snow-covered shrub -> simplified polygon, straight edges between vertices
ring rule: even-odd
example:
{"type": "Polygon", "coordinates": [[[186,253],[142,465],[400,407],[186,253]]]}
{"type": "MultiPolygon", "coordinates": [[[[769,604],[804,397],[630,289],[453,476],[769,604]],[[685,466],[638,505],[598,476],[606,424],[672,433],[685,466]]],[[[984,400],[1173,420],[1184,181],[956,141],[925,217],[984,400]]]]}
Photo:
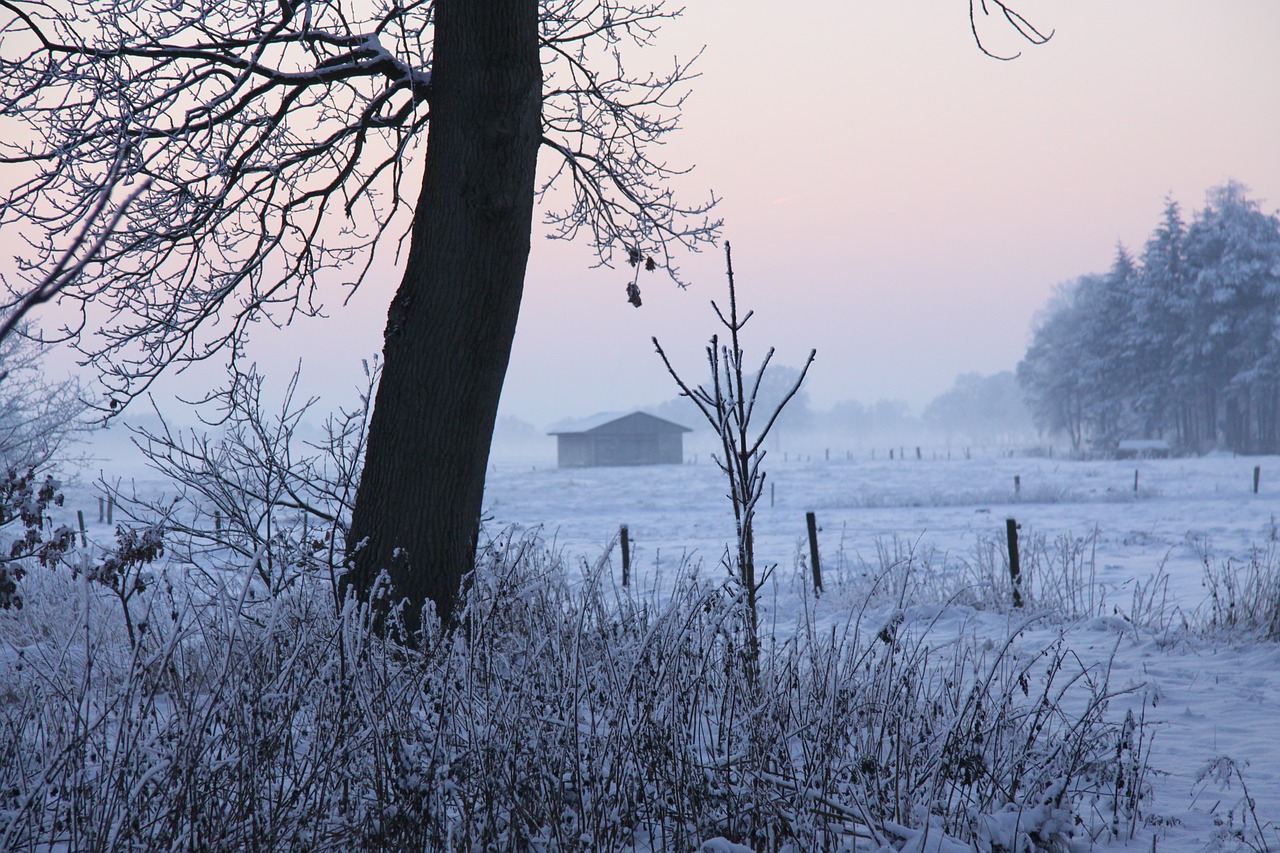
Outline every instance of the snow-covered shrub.
{"type": "Polygon", "coordinates": [[[1243,769],[1248,767],[1248,762],[1238,763],[1230,757],[1220,755],[1212,758],[1197,773],[1193,794],[1193,801],[1208,793],[1218,798],[1217,805],[1221,806],[1225,800],[1229,805],[1226,809],[1213,808],[1215,830],[1208,850],[1237,851],[1249,850],[1255,853],[1267,853],[1280,848],[1280,828],[1270,822],[1262,823],[1257,812],[1257,803],[1244,776],[1243,769]]]}
{"type": "Polygon", "coordinates": [[[1,614],[0,727],[0,849],[335,850],[357,849],[694,850],[707,840],[759,850],[840,850],[946,839],[982,850],[1044,848],[1127,834],[1143,801],[1144,721],[1109,717],[1108,668],[1084,666],[1059,642],[1040,647],[1015,626],[1002,644],[932,621],[938,606],[864,607],[843,628],[819,627],[807,611],[792,635],[762,641],[756,684],[747,681],[740,584],[708,578],[689,565],[666,597],[615,588],[604,560],[572,584],[561,562],[531,541],[500,536],[488,546],[468,584],[456,631],[428,636],[416,651],[383,642],[364,609],[349,600],[336,617],[324,582],[303,580],[271,599],[250,601],[251,568],[210,599],[174,575],[137,593],[150,625],[131,648],[118,608],[101,606],[99,587],[52,572],[33,588],[26,610],[1,614]]]}
{"type": "MultiPolygon", "coordinates": [[[[400,775],[384,745],[394,745],[423,703],[413,662],[389,656],[354,605],[335,620],[327,591],[317,584],[259,606],[246,603],[247,582],[228,590],[225,600],[191,599],[178,584],[154,584],[143,593],[151,625],[132,650],[119,626],[120,610],[95,605],[96,588],[82,582],[83,603],[66,622],[34,632],[3,629],[4,636],[22,638],[3,653],[18,664],[0,687],[0,727],[6,732],[0,758],[0,849],[153,850],[280,850],[399,849],[403,836],[383,841],[400,775]]],[[[59,597],[29,602],[28,610],[63,607],[59,597]]]]}
{"type": "Polygon", "coordinates": [[[1206,606],[1197,616],[1202,630],[1212,636],[1241,636],[1280,640],[1280,552],[1274,539],[1268,540],[1263,546],[1254,545],[1245,559],[1228,558],[1224,560],[1216,559],[1208,540],[1194,537],[1190,542],[1198,553],[1204,572],[1203,584],[1209,593],[1206,606]]]}
{"type": "Polygon", "coordinates": [[[55,478],[57,464],[66,461],[66,448],[87,427],[82,418],[87,406],[81,399],[79,383],[75,379],[49,380],[44,373],[43,362],[46,351],[38,329],[28,322],[22,322],[0,337],[0,609],[22,607],[23,598],[18,586],[31,564],[52,565],[74,544],[74,532],[66,525],[45,529],[48,510],[62,504],[61,485],[55,478]]]}
{"type": "Polygon", "coordinates": [[[161,417],[159,429],[134,429],[136,442],[151,466],[176,487],[177,495],[142,499],[104,483],[120,510],[138,522],[163,525],[172,558],[199,572],[216,587],[221,573],[204,571],[209,566],[252,564],[255,597],[278,595],[307,576],[328,580],[338,605],[338,575],[344,568],[346,533],[363,458],[373,391],[380,375],[380,361],[365,362],[365,382],[354,405],[327,416],[319,433],[307,438],[305,421],[316,401],[295,399],[299,373],[293,373],[278,408],[270,409],[263,398],[265,378],[254,368],[208,399],[218,410],[208,418],[220,424],[221,431],[213,435],[173,429],[161,417]]]}
{"type": "MultiPolygon", "coordinates": [[[[1124,628],[1161,635],[1168,633],[1179,616],[1168,600],[1169,579],[1162,563],[1148,579],[1110,586],[1099,580],[1097,560],[1097,528],[1082,536],[1061,533],[1051,540],[1043,534],[1030,531],[1019,538],[1020,575],[1019,582],[1024,611],[1038,613],[1060,621],[1101,620],[1124,628]]],[[[952,580],[955,600],[984,609],[1006,611],[1013,608],[1013,591],[1006,540],[1002,537],[980,536],[970,557],[961,561],[960,570],[952,580]]]]}
{"type": "Polygon", "coordinates": [[[62,505],[64,498],[60,491],[60,483],[47,474],[41,479],[32,467],[21,471],[10,467],[0,478],[0,550],[0,609],[22,608],[24,599],[16,584],[26,575],[28,561],[47,567],[57,563],[64,553],[74,545],[74,531],[64,525],[45,529],[49,508],[62,505]]]}

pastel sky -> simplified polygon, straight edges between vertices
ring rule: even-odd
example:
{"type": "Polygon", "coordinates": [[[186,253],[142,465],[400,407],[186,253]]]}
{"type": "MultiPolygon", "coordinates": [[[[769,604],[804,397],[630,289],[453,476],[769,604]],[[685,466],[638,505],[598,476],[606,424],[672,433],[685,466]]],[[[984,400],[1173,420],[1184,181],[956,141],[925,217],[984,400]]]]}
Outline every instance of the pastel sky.
{"type": "MultiPolygon", "coordinates": [[[[1268,211],[1280,207],[1280,8],[1273,0],[1212,3],[1159,0],[1043,0],[1018,4],[1039,27],[1056,30],[1051,42],[1007,63],[982,56],[968,33],[967,5],[960,0],[871,3],[842,0],[697,0],[671,32],[676,48],[706,42],[702,73],[687,104],[683,137],[670,146],[672,158],[698,164],[683,185],[696,193],[709,186],[724,198],[725,235],[732,241],[741,296],[756,311],[748,346],[776,346],[781,363],[797,364],[810,347],[818,349],[809,392],[819,408],[842,399],[898,398],[918,408],[951,385],[958,373],[1011,370],[1024,352],[1033,317],[1059,282],[1109,266],[1117,239],[1139,251],[1170,193],[1189,210],[1201,207],[1206,189],[1231,177],[1246,183],[1268,211]]],[[[649,275],[639,311],[624,301],[625,274],[584,270],[580,248],[535,244],[530,283],[505,400],[506,409],[537,421],[663,399],[672,391],[648,340],[653,333],[696,374],[712,317],[706,302],[723,294],[722,258],[714,252],[684,264],[694,286],[684,293],[649,275]]],[[[988,28],[994,46],[1006,32],[993,20],[988,28]]]]}
{"type": "MultiPolygon", "coordinates": [[[[1177,0],[1040,0],[1019,5],[1038,26],[1056,31],[1050,42],[1006,63],[983,56],[973,44],[963,0],[870,3],[847,0],[695,0],[661,45],[683,55],[707,45],[684,115],[685,130],[669,147],[671,160],[698,166],[680,186],[695,196],[712,187],[720,196],[742,299],[757,311],[747,342],[757,353],[775,345],[780,363],[797,365],[811,346],[819,352],[808,387],[815,407],[843,400],[906,399],[917,410],[966,371],[990,373],[1013,368],[1025,350],[1031,322],[1057,283],[1110,265],[1117,239],[1139,250],[1171,192],[1188,210],[1201,207],[1206,189],[1231,177],[1246,183],[1268,211],[1280,206],[1280,4],[1270,0],[1212,3],[1177,0]]],[[[690,373],[700,378],[702,347],[713,326],[708,300],[723,294],[723,257],[711,251],[682,265],[693,286],[681,292],[655,273],[642,279],[645,306],[637,310],[625,301],[626,272],[586,269],[586,247],[535,241],[527,292],[503,409],[538,423],[668,399],[675,392],[648,340],[654,334],[690,373]]],[[[995,47],[1013,46],[1005,29],[992,20],[986,31],[995,47]]]]}
{"type": "MultiPolygon", "coordinates": [[[[1019,0],[1014,4],[1054,38],[1009,63],[983,56],[972,41],[965,0],[791,0],[691,0],[686,13],[641,60],[660,68],[707,45],[683,115],[684,130],[666,146],[670,162],[697,166],[678,186],[692,199],[714,188],[734,251],[741,300],[758,313],[746,331],[750,351],[776,346],[779,363],[797,365],[811,347],[819,351],[808,389],[816,408],[842,400],[902,399],[918,410],[963,373],[1011,370],[1024,352],[1033,318],[1058,283],[1109,266],[1118,239],[1137,252],[1172,194],[1189,214],[1203,204],[1205,190],[1232,177],[1248,186],[1267,212],[1280,207],[1280,9],[1277,0],[1019,0]]],[[[655,273],[642,278],[643,308],[626,303],[628,271],[593,269],[586,245],[551,243],[536,232],[524,304],[502,410],[544,427],[555,420],[659,402],[676,394],[649,340],[655,334],[693,379],[701,378],[702,348],[713,329],[708,300],[723,297],[723,256],[716,250],[684,259],[685,291],[655,273]]],[[[346,309],[335,303],[330,318],[261,339],[253,351],[279,373],[304,359],[304,389],[325,392],[355,386],[361,357],[379,351],[384,314],[399,275],[387,264],[346,309]]],[[[982,28],[995,49],[1018,48],[994,19],[982,28]]]]}

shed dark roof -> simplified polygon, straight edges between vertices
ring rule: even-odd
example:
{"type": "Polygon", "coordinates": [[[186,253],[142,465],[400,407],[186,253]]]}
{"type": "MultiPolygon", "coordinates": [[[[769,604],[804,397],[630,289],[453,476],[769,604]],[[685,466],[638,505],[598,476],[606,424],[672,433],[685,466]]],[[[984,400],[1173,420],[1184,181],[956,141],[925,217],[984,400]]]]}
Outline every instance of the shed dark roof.
{"type": "Polygon", "coordinates": [[[639,411],[627,414],[619,413],[602,413],[586,418],[561,422],[553,426],[547,435],[581,434],[585,433],[608,434],[624,434],[670,432],[691,432],[691,428],[639,411]]]}

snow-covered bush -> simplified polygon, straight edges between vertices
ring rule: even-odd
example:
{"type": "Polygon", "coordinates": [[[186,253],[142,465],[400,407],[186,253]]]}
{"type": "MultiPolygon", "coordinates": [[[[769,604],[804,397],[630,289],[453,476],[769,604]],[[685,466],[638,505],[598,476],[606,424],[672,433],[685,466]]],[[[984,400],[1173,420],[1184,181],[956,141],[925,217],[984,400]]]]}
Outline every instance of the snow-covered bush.
{"type": "Polygon", "coordinates": [[[28,323],[22,323],[0,338],[0,610],[22,606],[23,599],[18,584],[32,564],[51,565],[74,543],[74,533],[66,526],[45,529],[49,509],[62,505],[61,483],[54,477],[53,467],[63,459],[66,446],[86,427],[81,418],[87,406],[80,400],[80,386],[74,379],[48,380],[43,370],[44,346],[38,339],[38,330],[28,323]]]}
{"type": "Polygon", "coordinates": [[[666,598],[615,588],[604,560],[573,584],[560,561],[531,541],[500,536],[487,548],[469,582],[456,631],[428,636],[416,651],[384,642],[361,607],[348,600],[336,618],[326,583],[303,579],[272,599],[249,600],[254,572],[246,568],[210,599],[173,573],[137,593],[149,627],[131,648],[117,607],[102,606],[99,588],[61,573],[41,573],[24,610],[0,613],[0,849],[336,850],[340,849],[693,850],[710,838],[763,850],[851,849],[947,839],[983,850],[1064,848],[1070,842],[1128,834],[1142,805],[1147,737],[1142,719],[1110,717],[1108,668],[1083,666],[1060,642],[1040,647],[1015,624],[1003,644],[934,621],[938,606],[864,607],[842,627],[819,626],[808,610],[790,638],[763,642],[756,687],[746,680],[740,585],[707,578],[689,565],[666,598]]]}
{"type": "Polygon", "coordinates": [[[134,429],[136,443],[152,467],[174,485],[177,495],[141,498],[104,483],[121,511],[135,521],[151,526],[162,524],[172,557],[217,586],[222,573],[205,571],[210,565],[252,565],[254,578],[252,596],[277,596],[304,577],[318,577],[330,583],[335,605],[340,603],[337,589],[346,549],[346,534],[362,461],[371,409],[370,402],[381,372],[380,361],[364,362],[365,380],[354,405],[327,416],[320,429],[308,438],[306,421],[317,399],[297,400],[298,371],[290,379],[277,409],[270,409],[264,399],[264,378],[254,368],[208,399],[215,409],[208,418],[221,426],[216,434],[176,430],[161,418],[159,429],[134,429]]]}
{"type": "Polygon", "coordinates": [[[1020,537],[1020,590],[1023,606],[1015,608],[1007,545],[1005,538],[980,534],[970,554],[956,557],[921,542],[893,537],[876,541],[876,559],[870,563],[847,551],[842,542],[832,559],[831,583],[846,595],[864,596],[887,607],[908,598],[957,604],[987,611],[1033,613],[1059,622],[1102,620],[1126,628],[1161,635],[1187,619],[1168,600],[1168,576],[1161,564],[1148,579],[1111,586],[1100,581],[1097,562],[1097,529],[1083,536],[1061,533],[1052,539],[1033,530],[1020,537]]]}
{"type": "Polygon", "coordinates": [[[51,507],[61,506],[64,498],[60,491],[60,483],[47,474],[41,479],[33,467],[22,471],[10,468],[0,476],[0,551],[0,609],[22,608],[23,597],[17,586],[27,572],[28,563],[33,561],[43,566],[52,566],[74,543],[74,532],[64,525],[46,528],[47,514],[51,507]]]}
{"type": "Polygon", "coordinates": [[[1254,545],[1245,559],[1216,559],[1208,540],[1194,537],[1190,543],[1197,552],[1204,571],[1203,584],[1209,593],[1206,605],[1197,615],[1202,630],[1211,635],[1253,637],[1280,641],[1280,553],[1274,538],[1261,545],[1254,545]]]}

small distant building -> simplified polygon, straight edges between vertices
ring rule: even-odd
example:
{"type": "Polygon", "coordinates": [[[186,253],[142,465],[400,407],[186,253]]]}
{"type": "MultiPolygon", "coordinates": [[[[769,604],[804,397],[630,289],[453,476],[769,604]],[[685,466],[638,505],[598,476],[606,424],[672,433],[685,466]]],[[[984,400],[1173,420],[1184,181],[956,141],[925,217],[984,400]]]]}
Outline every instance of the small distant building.
{"type": "Polygon", "coordinates": [[[556,436],[558,443],[558,467],[573,467],[618,466],[661,464],[681,464],[683,460],[683,434],[692,429],[655,416],[638,411],[629,414],[607,413],[576,421],[561,423],[547,434],[556,436]]]}
{"type": "Polygon", "coordinates": [[[1115,453],[1116,459],[1127,459],[1170,458],[1170,447],[1167,441],[1158,439],[1119,440],[1115,453]]]}

